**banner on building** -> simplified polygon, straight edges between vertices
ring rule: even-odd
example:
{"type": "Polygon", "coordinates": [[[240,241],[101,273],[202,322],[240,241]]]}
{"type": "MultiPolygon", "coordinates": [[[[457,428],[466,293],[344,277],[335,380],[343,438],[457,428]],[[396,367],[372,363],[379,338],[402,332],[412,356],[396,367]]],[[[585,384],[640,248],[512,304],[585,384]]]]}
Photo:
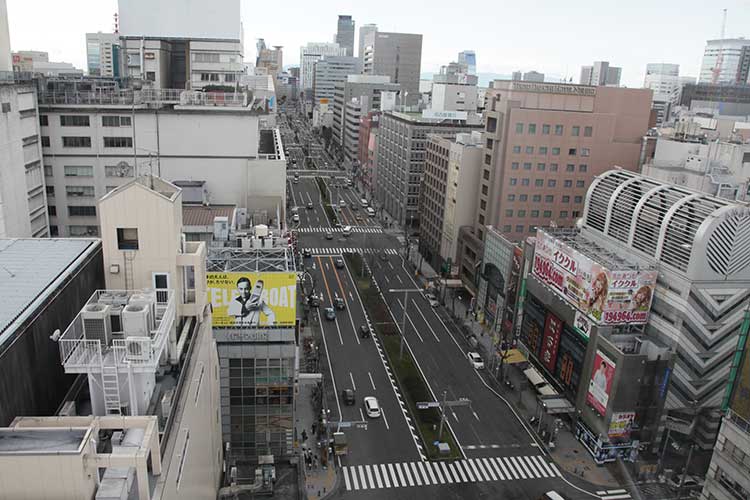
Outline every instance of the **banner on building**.
{"type": "Polygon", "coordinates": [[[508,338],[512,334],[519,284],[523,262],[523,254],[521,248],[516,246],[513,249],[512,261],[510,270],[509,279],[506,281],[505,302],[502,327],[502,334],[504,338],[508,338]]]}
{"type": "Polygon", "coordinates": [[[296,274],[272,272],[265,273],[227,272],[225,273],[207,273],[207,294],[213,310],[212,327],[237,327],[292,326],[296,322],[296,274]]]}
{"type": "Polygon", "coordinates": [[[605,415],[612,384],[615,372],[615,364],[600,351],[597,351],[594,361],[594,365],[592,369],[592,373],[587,396],[587,403],[592,405],[601,416],[605,415]]]}
{"type": "Polygon", "coordinates": [[[647,322],[657,275],[655,270],[610,270],[582,254],[560,240],[540,229],[537,231],[532,273],[535,277],[552,288],[562,298],[581,311],[597,324],[611,325],[620,324],[643,324],[647,322]]]}
{"type": "Polygon", "coordinates": [[[635,412],[619,412],[614,414],[613,412],[608,431],[608,437],[611,439],[629,439],[635,416],[635,412]]]}
{"type": "Polygon", "coordinates": [[[549,371],[550,373],[554,373],[563,324],[563,322],[552,313],[548,313],[546,318],[540,356],[540,360],[549,371]]]}

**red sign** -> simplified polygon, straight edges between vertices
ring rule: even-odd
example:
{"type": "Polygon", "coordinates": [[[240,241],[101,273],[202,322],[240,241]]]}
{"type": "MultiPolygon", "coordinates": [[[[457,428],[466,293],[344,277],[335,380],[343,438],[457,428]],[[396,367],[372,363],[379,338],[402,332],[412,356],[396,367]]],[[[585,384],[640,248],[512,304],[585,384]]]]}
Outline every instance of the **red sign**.
{"type": "Polygon", "coordinates": [[[548,313],[545,323],[544,334],[541,348],[540,359],[550,373],[554,373],[560,339],[563,323],[555,315],[548,313]]]}

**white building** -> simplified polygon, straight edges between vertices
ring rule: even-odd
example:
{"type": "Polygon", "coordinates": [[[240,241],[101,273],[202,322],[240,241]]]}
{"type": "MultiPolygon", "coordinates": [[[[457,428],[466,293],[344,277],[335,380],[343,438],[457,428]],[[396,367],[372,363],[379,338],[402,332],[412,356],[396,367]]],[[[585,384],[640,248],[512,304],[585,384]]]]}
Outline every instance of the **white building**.
{"type": "Polygon", "coordinates": [[[431,109],[435,111],[458,111],[463,112],[476,113],[477,107],[478,89],[476,85],[441,83],[433,83],[432,88],[431,109]]]}
{"type": "Polygon", "coordinates": [[[359,30],[358,41],[358,49],[357,56],[361,61],[364,57],[365,45],[365,40],[368,35],[377,31],[377,24],[365,24],[360,26],[359,30]]]}
{"type": "Polygon", "coordinates": [[[86,33],[86,43],[88,72],[89,76],[118,77],[120,74],[120,64],[119,60],[120,56],[120,41],[119,34],[97,32],[97,33],[86,33]]]}
{"type": "Polygon", "coordinates": [[[208,202],[233,204],[248,208],[258,223],[285,218],[285,161],[280,134],[274,127],[274,116],[267,113],[267,100],[256,98],[250,102],[246,93],[204,93],[185,91],[164,90],[160,91],[126,91],[99,94],[86,104],[86,94],[41,94],[41,129],[47,189],[52,212],[51,233],[67,236],[99,235],[96,200],[111,190],[130,181],[138,175],[152,173],[170,181],[188,180],[205,181],[208,202]]]}
{"type": "Polygon", "coordinates": [[[612,66],[608,61],[595,61],[592,66],[582,66],[579,83],[582,85],[603,86],[620,86],[621,68],[612,66]]]}
{"type": "Polygon", "coordinates": [[[750,40],[742,38],[722,39],[708,40],[705,47],[699,77],[699,83],[748,83],[748,71],[750,67],[750,40]],[[720,67],[717,66],[721,55],[720,67]]]}
{"type": "Polygon", "coordinates": [[[465,65],[467,69],[468,74],[473,75],[477,75],[476,68],[476,54],[474,50],[467,50],[459,52],[458,57],[458,63],[465,65]]]}
{"type": "Polygon", "coordinates": [[[39,121],[36,96],[33,86],[8,82],[3,82],[0,78],[0,237],[49,237],[49,227],[44,172],[42,168],[42,144],[40,140],[39,121]]]}
{"type": "Polygon", "coordinates": [[[308,42],[306,46],[300,48],[300,90],[305,91],[313,89],[314,77],[315,63],[324,57],[329,56],[346,56],[346,49],[340,47],[338,43],[320,42],[308,42]]]}
{"type": "Polygon", "coordinates": [[[335,88],[336,84],[346,82],[348,75],[357,74],[359,65],[357,58],[346,56],[327,56],[314,63],[313,92],[314,102],[319,104],[321,99],[326,99],[333,100],[335,88]]]}

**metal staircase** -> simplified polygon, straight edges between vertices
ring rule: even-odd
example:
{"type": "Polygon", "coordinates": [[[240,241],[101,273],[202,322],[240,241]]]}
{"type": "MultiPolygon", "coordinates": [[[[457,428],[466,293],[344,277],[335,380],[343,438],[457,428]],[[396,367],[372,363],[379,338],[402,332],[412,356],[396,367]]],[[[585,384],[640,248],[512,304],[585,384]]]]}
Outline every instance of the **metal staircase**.
{"type": "Polygon", "coordinates": [[[102,365],[102,384],[106,414],[109,415],[121,415],[121,405],[118,370],[116,366],[106,366],[102,365]]]}

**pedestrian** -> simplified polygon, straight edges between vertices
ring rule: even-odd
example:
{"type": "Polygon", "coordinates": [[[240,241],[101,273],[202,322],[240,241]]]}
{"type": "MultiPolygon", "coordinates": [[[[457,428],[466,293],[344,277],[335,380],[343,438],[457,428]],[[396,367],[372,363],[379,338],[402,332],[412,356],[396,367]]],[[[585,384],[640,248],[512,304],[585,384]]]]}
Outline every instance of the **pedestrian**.
{"type": "Polygon", "coordinates": [[[306,430],[303,429],[302,434],[301,434],[303,442],[305,442],[307,439],[307,435],[306,430]]]}

